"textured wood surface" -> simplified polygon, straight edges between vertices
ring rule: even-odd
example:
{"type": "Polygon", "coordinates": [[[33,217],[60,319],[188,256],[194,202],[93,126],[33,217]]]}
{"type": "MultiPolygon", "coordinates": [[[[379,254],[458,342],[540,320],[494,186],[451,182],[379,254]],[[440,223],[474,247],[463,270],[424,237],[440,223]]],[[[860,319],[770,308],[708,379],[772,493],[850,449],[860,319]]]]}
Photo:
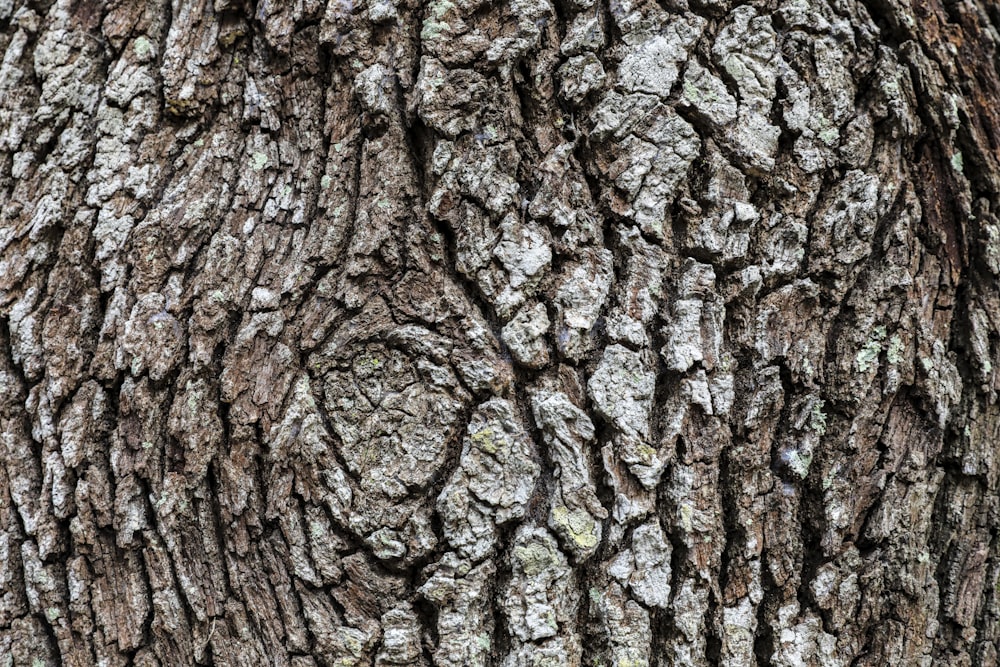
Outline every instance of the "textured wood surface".
{"type": "Polygon", "coordinates": [[[0,667],[348,666],[997,665],[998,644],[1000,365],[1000,10],[989,0],[580,0],[170,0],[0,0],[0,667]]]}

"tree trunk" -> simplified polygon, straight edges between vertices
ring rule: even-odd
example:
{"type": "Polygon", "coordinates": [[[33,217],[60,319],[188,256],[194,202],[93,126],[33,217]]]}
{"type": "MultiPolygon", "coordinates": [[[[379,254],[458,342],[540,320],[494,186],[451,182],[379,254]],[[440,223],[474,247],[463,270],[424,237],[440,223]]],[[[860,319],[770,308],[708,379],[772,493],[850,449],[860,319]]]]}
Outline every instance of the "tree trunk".
{"type": "Polygon", "coordinates": [[[996,665],[999,642],[1000,385],[1000,10],[989,0],[572,0],[328,0],[0,0],[0,667],[13,666],[684,665],[996,665]]]}

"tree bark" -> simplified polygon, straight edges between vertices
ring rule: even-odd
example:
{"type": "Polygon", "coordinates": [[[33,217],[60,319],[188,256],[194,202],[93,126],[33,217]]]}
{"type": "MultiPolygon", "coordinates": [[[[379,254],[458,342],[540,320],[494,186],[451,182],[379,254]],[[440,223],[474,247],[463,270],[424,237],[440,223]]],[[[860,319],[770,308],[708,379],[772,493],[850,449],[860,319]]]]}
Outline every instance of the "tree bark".
{"type": "Polygon", "coordinates": [[[18,666],[679,665],[996,665],[998,647],[1000,369],[1000,11],[990,0],[520,0],[256,0],[0,0],[0,667],[18,666]]]}

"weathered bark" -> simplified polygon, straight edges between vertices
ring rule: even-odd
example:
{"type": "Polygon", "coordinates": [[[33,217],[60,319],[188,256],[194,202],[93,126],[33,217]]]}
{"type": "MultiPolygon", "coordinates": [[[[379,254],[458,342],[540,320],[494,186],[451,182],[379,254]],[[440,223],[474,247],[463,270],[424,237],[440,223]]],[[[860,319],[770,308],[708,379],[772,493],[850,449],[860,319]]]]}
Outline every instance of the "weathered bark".
{"type": "Polygon", "coordinates": [[[0,665],[133,665],[996,665],[998,645],[1000,366],[1000,12],[990,0],[634,0],[429,0],[0,1],[0,665]]]}

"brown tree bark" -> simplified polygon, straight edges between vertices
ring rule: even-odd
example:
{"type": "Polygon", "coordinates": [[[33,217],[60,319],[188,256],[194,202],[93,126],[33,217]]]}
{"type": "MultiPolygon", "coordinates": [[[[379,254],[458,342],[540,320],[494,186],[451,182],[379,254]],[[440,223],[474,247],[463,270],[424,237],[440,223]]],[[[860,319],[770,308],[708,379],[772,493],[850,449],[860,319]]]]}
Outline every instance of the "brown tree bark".
{"type": "Polygon", "coordinates": [[[991,0],[538,0],[476,0],[0,0],[0,666],[691,665],[997,665],[998,643],[1000,368],[1000,11],[991,0]]]}

